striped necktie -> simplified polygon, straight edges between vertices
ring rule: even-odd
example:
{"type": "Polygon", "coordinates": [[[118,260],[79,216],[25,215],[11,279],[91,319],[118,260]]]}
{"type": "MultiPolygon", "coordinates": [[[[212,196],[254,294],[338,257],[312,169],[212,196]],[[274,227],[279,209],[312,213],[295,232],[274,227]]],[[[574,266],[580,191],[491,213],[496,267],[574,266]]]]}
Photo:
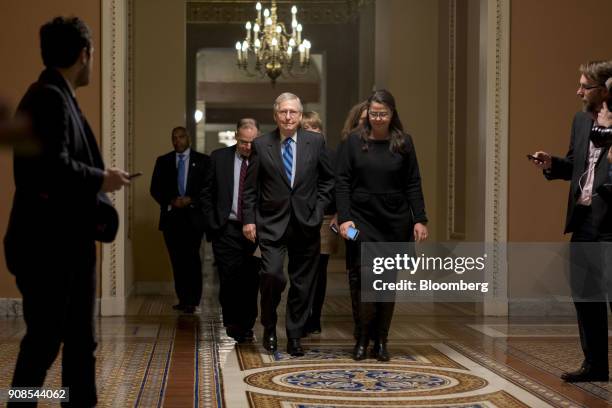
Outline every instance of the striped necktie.
{"type": "Polygon", "coordinates": [[[291,185],[292,176],[293,158],[293,153],[292,146],[293,138],[287,138],[284,142],[285,145],[283,153],[283,163],[288,179],[291,185]]]}

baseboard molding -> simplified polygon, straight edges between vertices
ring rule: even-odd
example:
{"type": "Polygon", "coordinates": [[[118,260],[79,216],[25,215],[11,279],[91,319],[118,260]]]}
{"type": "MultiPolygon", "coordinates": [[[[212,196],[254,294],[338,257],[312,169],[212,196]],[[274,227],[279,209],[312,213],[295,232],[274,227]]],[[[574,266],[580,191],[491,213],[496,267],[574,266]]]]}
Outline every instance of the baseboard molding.
{"type": "MultiPolygon", "coordinates": [[[[18,317],[23,316],[22,299],[20,298],[0,298],[0,318],[7,317],[18,317]]],[[[100,316],[101,302],[101,298],[96,299],[94,314],[96,316],[100,316]]]]}
{"type": "Polygon", "coordinates": [[[100,308],[99,312],[101,316],[121,316],[125,315],[126,307],[126,299],[119,297],[108,297],[104,298],[98,299],[98,303],[100,308]]]}
{"type": "Polygon", "coordinates": [[[574,316],[575,312],[574,303],[567,299],[565,300],[515,300],[509,302],[509,316],[515,317],[516,316],[574,316]]]}
{"type": "Polygon", "coordinates": [[[174,283],[165,281],[138,281],[134,283],[134,295],[175,295],[174,287],[174,283]]]}
{"type": "Polygon", "coordinates": [[[0,317],[14,317],[23,316],[22,302],[22,298],[0,298],[0,317]]]}

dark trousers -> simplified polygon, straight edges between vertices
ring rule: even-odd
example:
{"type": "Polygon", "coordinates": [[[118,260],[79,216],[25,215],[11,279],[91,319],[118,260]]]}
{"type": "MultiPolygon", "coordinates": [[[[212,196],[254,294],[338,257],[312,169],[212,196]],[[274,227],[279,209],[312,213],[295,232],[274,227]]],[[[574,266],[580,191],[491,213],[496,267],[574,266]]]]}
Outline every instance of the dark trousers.
{"type": "Polygon", "coordinates": [[[242,232],[242,222],[228,221],[222,229],[216,233],[212,241],[212,247],[220,283],[219,299],[222,309],[224,326],[235,328],[240,331],[244,331],[252,329],[258,314],[257,300],[259,289],[259,259],[253,256],[256,245],[245,238],[242,232]]]}
{"type": "Polygon", "coordinates": [[[319,261],[316,270],[316,283],[314,287],[313,306],[307,323],[312,327],[316,327],[320,326],[320,322],[322,310],[325,298],[327,282],[327,270],[330,254],[320,254],[319,261]]]}
{"type": "Polygon", "coordinates": [[[288,338],[299,338],[304,336],[304,327],[311,310],[314,291],[316,268],[318,262],[320,249],[320,236],[319,227],[306,231],[292,218],[283,237],[277,241],[261,240],[259,244],[262,256],[261,283],[261,324],[268,329],[272,329],[276,326],[277,320],[276,310],[280,302],[282,293],[288,281],[284,274],[284,257],[288,254],[288,274],[290,286],[287,298],[286,315],[286,330],[288,338]]]}
{"type": "Polygon", "coordinates": [[[386,342],[388,336],[389,330],[393,315],[395,302],[363,302],[361,299],[361,242],[357,242],[347,241],[346,245],[347,253],[346,252],[347,260],[348,276],[353,316],[355,324],[354,333],[354,338],[368,338],[378,341],[386,342]]]}
{"type": "Polygon", "coordinates": [[[609,241],[612,241],[612,233],[601,233],[598,223],[594,222],[590,207],[580,207],[576,208],[578,218],[581,222],[576,223],[577,227],[572,236],[572,246],[570,252],[570,282],[576,311],[582,350],[585,358],[584,362],[597,370],[608,371],[608,326],[607,322],[608,306],[612,309],[612,302],[608,304],[609,300],[606,282],[606,272],[609,277],[612,266],[609,241]]]}
{"type": "MultiPolygon", "coordinates": [[[[24,318],[26,325],[26,333],[21,343],[11,387],[42,387],[48,370],[56,358],[63,342],[62,363],[62,387],[69,387],[69,402],[62,406],[87,407],[95,406],[97,400],[95,378],[95,359],[94,352],[96,348],[94,321],[94,305],[96,293],[95,244],[91,241],[74,247],[72,258],[60,259],[54,253],[49,253],[50,258],[42,257],[32,260],[32,264],[18,270],[16,274],[16,282],[22,296],[24,318]]],[[[35,403],[14,403],[16,407],[36,406],[35,403]]]]}
{"type": "Polygon", "coordinates": [[[175,289],[180,305],[197,306],[200,304],[202,293],[202,268],[200,256],[200,249],[202,241],[203,233],[189,228],[174,228],[170,227],[163,231],[164,239],[170,258],[173,270],[175,289]]]}

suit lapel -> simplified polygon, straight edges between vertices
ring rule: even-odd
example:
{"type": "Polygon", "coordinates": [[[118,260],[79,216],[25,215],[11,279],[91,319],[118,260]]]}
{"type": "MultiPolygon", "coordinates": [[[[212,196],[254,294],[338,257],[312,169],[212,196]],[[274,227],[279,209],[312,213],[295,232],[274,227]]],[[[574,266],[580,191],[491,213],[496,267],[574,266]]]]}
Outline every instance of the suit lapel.
{"type": "Polygon", "coordinates": [[[302,179],[304,175],[304,171],[306,163],[307,163],[311,153],[310,139],[308,135],[300,130],[298,130],[298,134],[296,146],[296,153],[297,157],[296,166],[296,174],[294,180],[294,189],[302,179]]]}
{"type": "Polygon", "coordinates": [[[281,157],[280,136],[278,129],[273,133],[272,132],[271,137],[268,143],[268,153],[273,163],[275,163],[283,179],[289,188],[291,187],[291,183],[286,174],[282,161],[281,157]]]}
{"type": "MultiPolygon", "coordinates": [[[[192,183],[192,179],[194,176],[195,171],[199,165],[200,164],[196,162],[194,152],[192,149],[190,152],[188,168],[187,177],[187,181],[185,190],[187,195],[190,195],[186,192],[190,191],[190,187],[192,183]]],[[[178,178],[178,169],[177,171],[177,180],[178,178]]]]}
{"type": "MultiPolygon", "coordinates": [[[[90,164],[94,165],[98,164],[94,158],[93,152],[91,146],[91,142],[89,135],[86,131],[82,118],[77,107],[76,107],[72,97],[64,90],[63,91],[70,110],[70,115],[76,123],[88,156],[90,161],[90,164]]],[[[88,125],[87,130],[91,131],[88,125]]],[[[95,140],[92,141],[95,143],[95,140]]]]}
{"type": "Polygon", "coordinates": [[[585,137],[578,138],[577,142],[580,143],[579,150],[577,149],[575,158],[574,159],[574,165],[580,166],[579,169],[581,175],[587,168],[589,156],[590,138],[589,140],[590,129],[592,122],[585,117],[580,123],[580,128],[577,132],[578,135],[585,135],[585,137]]]}
{"type": "Polygon", "coordinates": [[[234,181],[234,170],[235,154],[236,150],[235,147],[233,149],[229,149],[227,155],[223,164],[223,173],[225,177],[225,194],[231,204],[233,199],[234,181]]]}
{"type": "Polygon", "coordinates": [[[170,181],[172,182],[173,190],[173,195],[178,197],[178,174],[177,165],[176,154],[174,151],[168,155],[167,165],[168,169],[167,173],[170,177],[170,181]]]}

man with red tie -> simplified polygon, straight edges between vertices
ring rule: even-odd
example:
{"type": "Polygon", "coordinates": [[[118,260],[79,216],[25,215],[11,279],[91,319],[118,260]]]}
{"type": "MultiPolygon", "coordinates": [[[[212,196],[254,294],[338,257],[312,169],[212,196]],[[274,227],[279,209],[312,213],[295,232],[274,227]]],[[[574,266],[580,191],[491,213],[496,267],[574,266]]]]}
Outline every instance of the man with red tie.
{"type": "Polygon", "coordinates": [[[245,178],[251,154],[251,144],[258,135],[259,125],[254,119],[247,118],[238,120],[236,134],[236,145],[216,150],[211,154],[211,166],[210,179],[205,188],[203,196],[203,206],[206,217],[207,237],[211,238],[220,284],[219,300],[222,307],[223,320],[227,335],[242,343],[253,339],[253,327],[257,317],[257,298],[259,286],[259,260],[253,256],[257,244],[246,239],[242,233],[242,196],[245,178]]]}

